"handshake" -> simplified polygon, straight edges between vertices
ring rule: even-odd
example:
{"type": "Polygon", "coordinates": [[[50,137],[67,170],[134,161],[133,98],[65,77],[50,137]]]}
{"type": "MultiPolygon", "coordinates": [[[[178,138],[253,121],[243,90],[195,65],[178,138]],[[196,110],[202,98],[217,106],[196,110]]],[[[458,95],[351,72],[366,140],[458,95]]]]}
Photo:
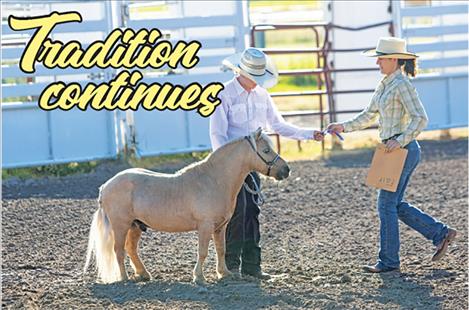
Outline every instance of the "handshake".
{"type": "Polygon", "coordinates": [[[322,141],[327,133],[337,136],[339,139],[343,141],[345,139],[339,134],[344,131],[344,127],[342,124],[338,123],[330,123],[324,131],[314,131],[314,140],[318,141],[322,141]]]}

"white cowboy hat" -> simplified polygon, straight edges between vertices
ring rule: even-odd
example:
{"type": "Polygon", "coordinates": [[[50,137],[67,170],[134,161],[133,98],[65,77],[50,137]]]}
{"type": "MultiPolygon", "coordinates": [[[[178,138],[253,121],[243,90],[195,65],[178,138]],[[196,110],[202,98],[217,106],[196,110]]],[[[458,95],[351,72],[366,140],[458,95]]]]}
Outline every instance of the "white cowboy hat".
{"type": "Polygon", "coordinates": [[[276,67],[270,57],[260,50],[255,48],[248,48],[241,53],[238,53],[226,58],[222,61],[222,65],[234,71],[235,73],[240,74],[250,79],[255,82],[260,86],[267,89],[276,85],[278,81],[278,72],[276,67]]]}
{"type": "Polygon", "coordinates": [[[377,47],[374,49],[367,50],[361,53],[364,55],[371,57],[389,58],[408,59],[414,59],[418,57],[417,55],[406,50],[406,41],[402,39],[394,37],[381,37],[378,42],[377,47]]]}

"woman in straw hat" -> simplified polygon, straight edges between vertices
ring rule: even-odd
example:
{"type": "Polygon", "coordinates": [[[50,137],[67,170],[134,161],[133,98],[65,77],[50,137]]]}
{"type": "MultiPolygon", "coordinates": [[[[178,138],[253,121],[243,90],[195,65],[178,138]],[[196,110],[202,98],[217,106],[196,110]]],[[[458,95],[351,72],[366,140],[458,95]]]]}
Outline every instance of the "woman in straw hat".
{"type": "Polygon", "coordinates": [[[405,40],[392,37],[380,38],[376,49],[365,51],[364,55],[377,58],[376,62],[379,66],[381,73],[385,75],[378,85],[369,105],[359,114],[350,120],[340,123],[333,123],[328,126],[329,130],[341,133],[359,130],[370,126],[378,117],[380,138],[389,152],[399,148],[406,148],[408,152],[396,193],[380,189],[378,196],[378,210],[380,221],[380,247],[378,261],[375,265],[363,267],[366,271],[376,273],[398,270],[400,265],[399,252],[400,245],[398,219],[411,227],[433,242],[436,248],[432,261],[438,260],[446,253],[448,246],[456,236],[456,231],[410,204],[404,200],[404,194],[412,173],[420,161],[420,146],[415,139],[426,126],[428,119],[425,111],[415,89],[410,82],[408,76],[414,77],[416,73],[416,55],[407,51],[405,40]]]}
{"type": "MultiPolygon", "coordinates": [[[[287,123],[280,114],[266,89],[274,86],[277,82],[278,74],[275,66],[271,59],[260,50],[253,48],[248,48],[243,52],[229,57],[223,61],[223,65],[235,72],[235,77],[226,83],[224,89],[218,94],[221,102],[210,119],[210,133],[212,146],[214,150],[230,141],[247,135],[259,127],[266,128],[267,126],[276,133],[286,137],[301,140],[313,139],[319,141],[323,139],[322,132],[307,128],[301,128],[287,123]]],[[[245,181],[245,185],[238,194],[235,211],[227,227],[226,238],[226,265],[233,272],[238,273],[241,266],[241,273],[263,279],[269,279],[269,275],[261,271],[261,249],[259,245],[260,237],[258,216],[260,212],[258,204],[259,195],[255,193],[260,192],[260,180],[257,174],[251,173],[245,181]],[[245,189],[247,185],[251,190],[245,189]]]]}

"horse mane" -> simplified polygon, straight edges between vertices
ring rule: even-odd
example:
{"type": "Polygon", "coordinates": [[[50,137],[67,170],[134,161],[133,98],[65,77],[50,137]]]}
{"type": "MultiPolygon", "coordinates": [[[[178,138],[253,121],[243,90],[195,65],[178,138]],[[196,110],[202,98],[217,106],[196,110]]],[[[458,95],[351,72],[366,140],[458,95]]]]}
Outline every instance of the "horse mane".
{"type": "Polygon", "coordinates": [[[204,163],[206,163],[213,157],[217,154],[221,152],[225,149],[235,144],[236,144],[244,139],[244,137],[240,138],[236,139],[229,142],[225,144],[213,152],[208,155],[208,156],[201,160],[190,164],[177,171],[177,172],[174,174],[179,175],[186,173],[186,172],[191,170],[195,170],[202,167],[204,163]]]}

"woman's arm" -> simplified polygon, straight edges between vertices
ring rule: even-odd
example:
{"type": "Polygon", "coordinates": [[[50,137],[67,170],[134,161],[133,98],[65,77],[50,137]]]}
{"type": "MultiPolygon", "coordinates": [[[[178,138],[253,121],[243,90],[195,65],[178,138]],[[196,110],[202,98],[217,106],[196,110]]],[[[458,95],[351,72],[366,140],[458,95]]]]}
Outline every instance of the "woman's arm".
{"type": "Polygon", "coordinates": [[[403,107],[409,116],[410,122],[405,131],[396,139],[402,147],[406,145],[418,136],[423,129],[427,126],[428,120],[425,110],[419,98],[415,88],[410,82],[406,81],[399,84],[398,97],[403,107]]]}
{"type": "Polygon", "coordinates": [[[376,120],[378,116],[378,107],[376,102],[373,98],[369,105],[360,113],[350,120],[346,121],[342,123],[345,132],[349,132],[363,129],[368,127],[373,124],[376,120]]]}

